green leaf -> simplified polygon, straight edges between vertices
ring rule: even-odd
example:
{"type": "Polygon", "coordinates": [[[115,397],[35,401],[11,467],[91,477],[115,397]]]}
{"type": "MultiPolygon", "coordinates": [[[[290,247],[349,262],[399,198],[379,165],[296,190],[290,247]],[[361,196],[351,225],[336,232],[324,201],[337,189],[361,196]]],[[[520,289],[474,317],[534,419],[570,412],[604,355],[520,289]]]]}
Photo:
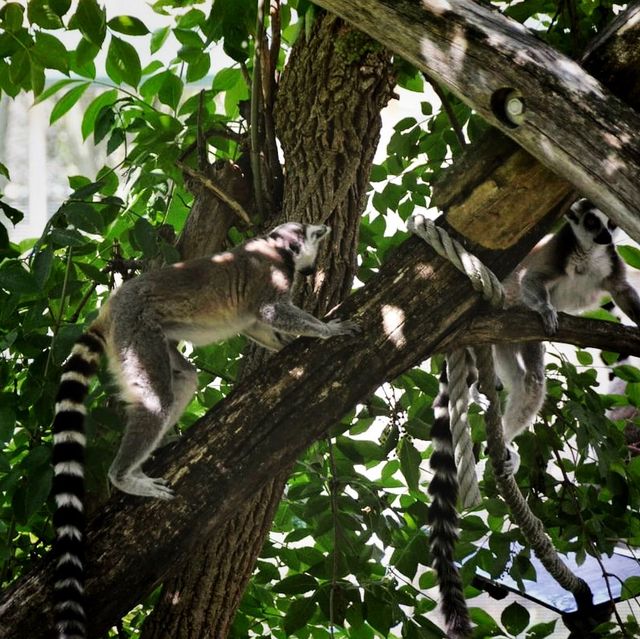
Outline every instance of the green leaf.
{"type": "Polygon", "coordinates": [[[618,252],[625,262],[634,268],[640,269],[640,250],[638,247],[627,245],[622,245],[617,247],[618,252]]]}
{"type": "Polygon", "coordinates": [[[219,92],[226,91],[234,87],[238,82],[242,80],[240,69],[230,68],[225,68],[217,72],[212,83],[212,90],[215,92],[219,92]]]}
{"type": "Polygon", "coordinates": [[[115,121],[115,114],[112,105],[108,104],[99,109],[99,110],[94,123],[94,144],[98,144],[106,135],[111,129],[115,121]]]}
{"type": "Polygon", "coordinates": [[[76,228],[86,232],[99,234],[103,232],[104,228],[104,224],[100,214],[96,211],[94,207],[89,204],[81,202],[70,202],[65,204],[63,209],[68,223],[76,228]]]}
{"type": "Polygon", "coordinates": [[[87,241],[79,232],[73,229],[53,229],[50,235],[52,242],[58,246],[73,246],[77,247],[84,246],[87,241]]]}
{"type": "Polygon", "coordinates": [[[125,136],[124,131],[120,128],[114,128],[110,137],[107,143],[107,154],[109,155],[115,151],[125,140],[125,136]]]}
{"type": "Polygon", "coordinates": [[[100,110],[105,106],[113,104],[117,98],[117,91],[113,89],[100,94],[89,104],[84,113],[81,125],[81,131],[83,139],[86,139],[93,130],[97,116],[100,110]]]}
{"type": "Polygon", "coordinates": [[[98,181],[84,183],[76,188],[70,196],[69,199],[85,199],[89,198],[100,191],[104,184],[103,180],[96,180],[98,181]]]}
{"type": "Polygon", "coordinates": [[[633,406],[640,407],[640,382],[634,382],[632,383],[628,383],[625,392],[630,402],[633,406]]]}
{"type": "Polygon", "coordinates": [[[1,175],[7,178],[7,180],[10,180],[10,174],[8,169],[4,164],[0,163],[0,175],[1,175]]]}
{"type": "Polygon", "coordinates": [[[640,382],[640,370],[634,366],[628,365],[621,365],[613,368],[613,371],[616,376],[621,379],[628,382],[640,382]]]}
{"type": "Polygon", "coordinates": [[[144,23],[136,17],[123,15],[112,18],[107,24],[112,30],[131,36],[147,35],[150,32],[144,23]]]}
{"type": "Polygon", "coordinates": [[[35,24],[46,29],[58,29],[64,26],[62,21],[52,6],[52,3],[47,0],[29,0],[27,8],[27,15],[30,23],[35,24]]]}
{"type": "Polygon", "coordinates": [[[2,200],[0,200],[0,208],[7,217],[14,225],[21,221],[24,217],[23,213],[17,209],[11,206],[2,200]]]}
{"type": "Polygon", "coordinates": [[[85,67],[93,62],[100,50],[100,47],[94,44],[94,43],[83,37],[79,42],[75,52],[75,64],[79,67],[85,67]]]}
{"type": "Polygon", "coordinates": [[[34,278],[39,288],[43,288],[50,275],[52,267],[54,254],[51,247],[47,246],[36,254],[33,260],[31,271],[34,278]]]}
{"type": "Polygon", "coordinates": [[[272,588],[274,592],[291,595],[296,594],[302,594],[311,591],[315,591],[318,587],[318,583],[316,579],[310,575],[302,573],[304,574],[296,574],[286,577],[277,583],[274,584],[272,588]]]}
{"type": "Polygon", "coordinates": [[[133,238],[138,246],[142,251],[145,257],[152,257],[156,255],[158,249],[156,232],[153,226],[144,218],[139,218],[136,222],[132,231],[133,238]]]}
{"type": "Polygon", "coordinates": [[[0,447],[10,440],[14,432],[16,420],[16,416],[15,409],[7,404],[15,400],[8,394],[4,394],[0,396],[0,402],[3,406],[0,406],[0,447]]]}
{"type": "Polygon", "coordinates": [[[166,40],[170,32],[170,27],[167,26],[159,29],[155,30],[152,34],[150,42],[150,50],[151,54],[156,53],[162,46],[166,40]]]}
{"type": "Polygon", "coordinates": [[[158,92],[158,99],[164,104],[175,110],[178,107],[183,90],[183,84],[182,80],[169,70],[163,73],[164,78],[158,92]]]}
{"type": "Polygon", "coordinates": [[[292,601],[282,622],[282,628],[288,636],[307,625],[314,613],[316,608],[316,604],[312,598],[302,598],[292,601]]]}
{"type": "Polygon", "coordinates": [[[53,474],[53,470],[48,464],[46,465],[37,467],[31,470],[27,475],[27,485],[25,499],[25,514],[28,519],[38,512],[45,502],[51,489],[53,474]]]}
{"type": "Polygon", "coordinates": [[[640,576],[631,576],[625,580],[622,588],[621,597],[624,600],[634,598],[640,595],[640,576]]]}
{"type": "Polygon", "coordinates": [[[19,4],[15,2],[8,2],[0,10],[0,18],[6,30],[12,32],[17,31],[21,27],[23,22],[24,8],[19,4]]]}
{"type": "Polygon", "coordinates": [[[193,61],[189,63],[187,70],[187,82],[194,82],[206,76],[209,71],[211,62],[210,56],[206,53],[202,53],[193,61]]]}
{"type": "Polygon", "coordinates": [[[52,124],[60,118],[74,106],[91,84],[87,82],[84,82],[74,87],[65,94],[56,104],[53,108],[50,117],[50,124],[52,124]]]}
{"type": "Polygon", "coordinates": [[[69,10],[71,6],[71,0],[49,0],[49,3],[52,9],[57,15],[61,17],[65,15],[69,10]]]}
{"type": "Polygon", "coordinates": [[[409,489],[417,491],[419,487],[421,455],[409,438],[405,437],[401,440],[399,456],[401,471],[407,482],[409,489]]]}
{"type": "Polygon", "coordinates": [[[30,85],[34,95],[35,96],[39,95],[45,87],[45,78],[44,67],[36,59],[32,59],[30,67],[30,85]]]}
{"type": "Polygon", "coordinates": [[[141,66],[140,59],[136,50],[132,45],[119,38],[112,36],[107,55],[106,66],[107,73],[112,80],[118,84],[124,82],[135,88],[138,86],[141,78],[141,66]]]}
{"type": "Polygon", "coordinates": [[[0,267],[0,287],[10,293],[19,294],[31,294],[39,291],[38,285],[34,277],[23,267],[22,263],[16,260],[5,260],[0,267]]]}
{"type": "Polygon", "coordinates": [[[56,93],[61,89],[72,84],[76,84],[81,81],[74,79],[62,79],[52,84],[48,87],[41,93],[38,96],[34,103],[37,104],[41,102],[50,97],[56,93]]]}
{"type": "Polygon", "coordinates": [[[40,31],[36,33],[34,46],[31,51],[36,57],[46,68],[59,70],[63,73],[68,74],[69,68],[68,53],[62,42],[55,37],[45,32],[40,31]]]}
{"type": "Polygon", "coordinates": [[[101,46],[104,40],[106,33],[106,15],[103,9],[101,9],[96,0],[79,0],[78,7],[69,26],[77,26],[84,37],[97,46],[101,46]]]}
{"type": "Polygon", "coordinates": [[[593,363],[593,356],[587,351],[581,350],[576,351],[576,357],[579,363],[584,366],[591,366],[593,363]]]}
{"type": "Polygon", "coordinates": [[[521,605],[515,602],[505,608],[501,616],[501,621],[505,628],[513,635],[517,635],[523,631],[529,624],[530,620],[529,612],[521,605]]]}
{"type": "MultiPolygon", "coordinates": [[[[28,51],[22,49],[13,55],[9,71],[9,77],[13,85],[22,86],[24,81],[30,76],[31,63],[28,51]]],[[[23,88],[30,89],[30,83],[25,87],[24,85],[23,88]]]]}

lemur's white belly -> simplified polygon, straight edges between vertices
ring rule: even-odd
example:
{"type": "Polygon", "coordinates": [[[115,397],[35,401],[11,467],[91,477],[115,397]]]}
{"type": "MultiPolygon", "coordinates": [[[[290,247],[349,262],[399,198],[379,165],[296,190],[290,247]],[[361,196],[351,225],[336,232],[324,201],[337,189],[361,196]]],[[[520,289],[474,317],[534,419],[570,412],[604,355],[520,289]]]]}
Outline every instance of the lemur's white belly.
{"type": "Polygon", "coordinates": [[[596,307],[599,303],[603,295],[603,291],[598,288],[594,290],[593,276],[590,278],[586,276],[579,276],[572,280],[565,278],[550,290],[551,303],[557,310],[567,312],[575,312],[590,309],[596,307]]]}
{"type": "Polygon", "coordinates": [[[602,283],[611,273],[611,261],[604,248],[598,248],[591,251],[587,258],[576,258],[567,265],[567,275],[562,277],[552,285],[549,291],[552,305],[559,311],[574,312],[590,309],[597,307],[604,294],[602,283]]]}
{"type": "Polygon", "coordinates": [[[255,319],[251,317],[241,318],[236,317],[233,321],[220,321],[204,324],[187,324],[173,323],[166,327],[165,333],[170,340],[191,342],[195,346],[203,346],[218,342],[224,341],[239,334],[241,332],[255,322],[255,319]]]}

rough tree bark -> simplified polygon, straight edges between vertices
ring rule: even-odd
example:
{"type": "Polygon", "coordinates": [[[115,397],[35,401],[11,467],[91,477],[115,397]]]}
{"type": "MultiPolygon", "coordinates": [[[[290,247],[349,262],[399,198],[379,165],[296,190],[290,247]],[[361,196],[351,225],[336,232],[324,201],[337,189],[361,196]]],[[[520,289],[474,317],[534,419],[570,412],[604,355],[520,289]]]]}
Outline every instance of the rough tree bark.
{"type": "MultiPolygon", "coordinates": [[[[467,334],[465,318],[469,318],[475,299],[466,281],[415,239],[411,239],[383,265],[380,273],[346,303],[341,312],[360,320],[366,333],[360,338],[316,344],[306,339],[292,345],[266,368],[262,377],[245,383],[197,425],[177,448],[161,456],[154,470],[167,476],[182,496],[169,505],[120,496],[113,499],[90,523],[89,615],[94,619],[96,632],[102,632],[163,579],[167,557],[184,557],[199,537],[213,529],[219,529],[229,512],[283,465],[290,462],[309,443],[322,436],[333,422],[378,384],[467,334]]],[[[464,209],[464,198],[488,192],[498,204],[503,196],[511,206],[495,207],[484,228],[503,238],[505,247],[521,235],[521,226],[531,210],[551,210],[559,196],[551,197],[542,184],[524,198],[518,189],[531,167],[517,161],[496,180],[497,163],[476,173],[455,203],[464,209]]],[[[44,562],[0,599],[0,638],[47,637],[50,619],[50,562],[44,562]]],[[[540,233],[535,232],[506,251],[485,251],[482,256],[501,276],[509,271],[540,233]]],[[[632,72],[621,63],[624,51],[611,67],[611,74],[632,72]]],[[[472,209],[458,224],[462,231],[475,224],[472,209]]],[[[635,80],[624,84],[629,90],[637,85],[635,80]]],[[[573,329],[587,321],[575,319],[573,329]]],[[[553,218],[559,206],[546,217],[553,218]]],[[[588,343],[589,328],[582,343],[588,343]]],[[[560,337],[566,323],[562,319],[560,337]]]]}
{"type": "Polygon", "coordinates": [[[620,101],[576,63],[533,36],[524,26],[472,0],[350,0],[312,0],[317,4],[341,16],[442,83],[489,122],[504,132],[548,167],[571,182],[583,194],[589,197],[636,240],[640,242],[640,193],[637,188],[637,176],[640,171],[640,149],[638,143],[640,115],[620,101]],[[520,99],[524,111],[521,123],[515,124],[507,117],[509,95],[520,99]]]}
{"type": "MultiPolygon", "coordinates": [[[[286,164],[282,215],[276,210],[263,221],[267,228],[286,219],[329,223],[333,232],[320,257],[317,277],[300,291],[297,302],[313,313],[321,317],[348,294],[355,270],[359,219],[365,207],[369,173],[380,133],[380,110],[390,99],[392,91],[390,56],[378,45],[376,54],[366,49],[352,61],[339,54],[340,43],[360,33],[333,16],[320,16],[309,40],[301,37],[294,47],[280,83],[275,115],[286,164]]],[[[236,512],[194,549],[190,560],[173,571],[163,587],[161,597],[143,628],[142,639],[163,639],[168,636],[180,639],[221,639],[226,637],[268,531],[290,472],[290,464],[266,481],[256,492],[238,506],[236,512]]],[[[247,368],[255,371],[266,358],[256,352],[247,368]]],[[[372,42],[360,36],[363,45],[371,46],[372,42]]],[[[196,226],[190,234],[200,235],[196,226]]]]}

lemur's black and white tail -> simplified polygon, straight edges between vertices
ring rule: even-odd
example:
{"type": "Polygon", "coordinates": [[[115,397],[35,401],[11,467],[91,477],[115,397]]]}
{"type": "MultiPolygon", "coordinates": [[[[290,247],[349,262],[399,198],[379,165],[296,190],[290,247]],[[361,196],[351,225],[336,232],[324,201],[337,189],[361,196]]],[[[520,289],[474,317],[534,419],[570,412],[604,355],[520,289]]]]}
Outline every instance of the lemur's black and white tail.
{"type": "Polygon", "coordinates": [[[429,523],[431,528],[430,543],[433,566],[438,578],[442,610],[445,617],[449,639],[461,639],[470,636],[471,630],[469,615],[463,592],[463,585],[454,561],[455,546],[458,539],[458,515],[457,511],[458,485],[457,473],[450,426],[448,378],[445,365],[442,371],[438,396],[434,400],[434,419],[431,435],[434,448],[430,461],[433,475],[428,491],[432,498],[429,510],[429,523]]]}
{"type": "Polygon", "coordinates": [[[84,403],[91,377],[96,373],[101,356],[105,348],[104,336],[96,329],[91,327],[73,346],[70,357],[64,365],[59,389],[56,398],[53,426],[53,463],[54,469],[53,490],[56,506],[53,522],[56,536],[54,547],[55,564],[54,575],[54,620],[59,639],[86,639],[86,619],[83,601],[84,581],[84,465],[86,440],[84,426],[85,408],[84,403]]]}

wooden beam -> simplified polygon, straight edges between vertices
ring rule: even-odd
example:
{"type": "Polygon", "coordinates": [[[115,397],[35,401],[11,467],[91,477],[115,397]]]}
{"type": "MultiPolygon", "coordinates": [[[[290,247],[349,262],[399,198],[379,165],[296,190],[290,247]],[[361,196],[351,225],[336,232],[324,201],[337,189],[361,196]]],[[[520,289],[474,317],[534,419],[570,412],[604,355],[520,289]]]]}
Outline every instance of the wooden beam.
{"type": "Polygon", "coordinates": [[[640,242],[640,115],[617,98],[575,62],[533,36],[523,25],[471,0],[312,0],[318,5],[342,17],[416,66],[447,87],[494,126],[500,129],[555,173],[572,183],[579,192],[593,201],[636,240],[640,242]],[[524,111],[517,125],[509,117],[510,95],[521,101],[524,111]]]}

